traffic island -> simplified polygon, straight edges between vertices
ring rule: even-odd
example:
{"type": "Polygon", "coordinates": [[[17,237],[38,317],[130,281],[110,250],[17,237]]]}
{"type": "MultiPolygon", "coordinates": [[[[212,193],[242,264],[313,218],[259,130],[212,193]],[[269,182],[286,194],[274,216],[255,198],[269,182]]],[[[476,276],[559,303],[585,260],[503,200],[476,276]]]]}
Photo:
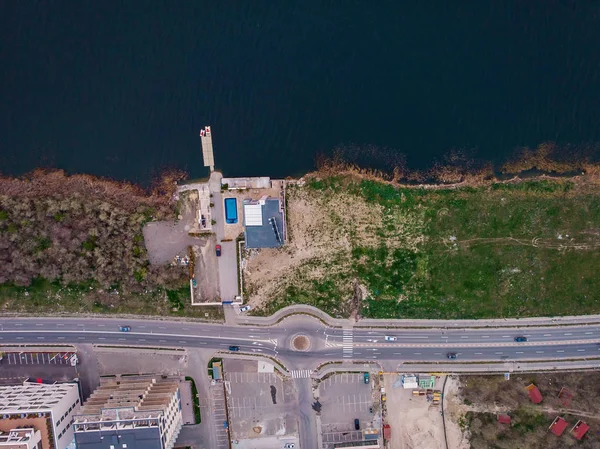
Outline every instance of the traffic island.
{"type": "Polygon", "coordinates": [[[292,349],[296,351],[298,351],[305,352],[310,350],[311,346],[311,342],[307,335],[297,335],[293,338],[292,343],[292,349]]]}

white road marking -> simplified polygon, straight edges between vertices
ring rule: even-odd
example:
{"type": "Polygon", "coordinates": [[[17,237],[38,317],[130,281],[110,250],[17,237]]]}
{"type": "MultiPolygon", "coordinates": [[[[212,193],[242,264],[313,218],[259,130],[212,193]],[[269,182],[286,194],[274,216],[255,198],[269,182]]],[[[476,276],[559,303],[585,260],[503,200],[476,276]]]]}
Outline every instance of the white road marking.
{"type": "Polygon", "coordinates": [[[560,353],[564,353],[564,350],[557,350],[556,352],[560,353]]]}
{"type": "Polygon", "coordinates": [[[569,336],[573,334],[571,333],[564,333],[565,336],[569,336]]]}
{"type": "Polygon", "coordinates": [[[589,335],[594,333],[593,332],[585,332],[585,335],[589,335]]]}
{"type": "Polygon", "coordinates": [[[395,355],[400,355],[403,353],[392,353],[395,355]]]}
{"type": "Polygon", "coordinates": [[[536,351],[536,353],[540,354],[544,353],[544,351],[536,351]]]}
{"type": "Polygon", "coordinates": [[[516,354],[522,354],[525,352],[516,352],[516,354]]]}
{"type": "Polygon", "coordinates": [[[551,334],[545,334],[542,336],[547,337],[549,337],[553,335],[551,334]]]}
{"type": "Polygon", "coordinates": [[[503,354],[503,352],[495,352],[495,354],[499,355],[503,354]]]}
{"type": "Polygon", "coordinates": [[[482,353],[473,353],[476,355],[482,355],[482,353]]]}
{"type": "Polygon", "coordinates": [[[584,352],[586,350],[584,349],[579,349],[576,351],[580,352],[584,352]]]}
{"type": "Polygon", "coordinates": [[[490,336],[489,336],[485,335],[487,336],[483,336],[480,338],[490,338],[490,336]]]}

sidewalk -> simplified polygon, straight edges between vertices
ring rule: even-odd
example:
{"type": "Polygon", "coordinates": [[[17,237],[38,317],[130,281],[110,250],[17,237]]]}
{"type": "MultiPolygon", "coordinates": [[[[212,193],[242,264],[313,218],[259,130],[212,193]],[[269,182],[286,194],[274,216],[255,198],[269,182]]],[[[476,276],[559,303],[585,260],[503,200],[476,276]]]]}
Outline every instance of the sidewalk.
{"type": "Polygon", "coordinates": [[[493,319],[469,320],[430,320],[408,319],[362,319],[358,321],[333,318],[326,313],[312,306],[299,304],[284,308],[268,317],[236,316],[234,321],[228,321],[229,324],[260,326],[268,326],[273,325],[290,315],[303,314],[313,316],[331,327],[343,327],[352,326],[356,328],[374,328],[378,327],[387,328],[401,327],[406,328],[475,328],[500,327],[551,326],[578,325],[600,324],[600,315],[548,317],[493,319]]]}

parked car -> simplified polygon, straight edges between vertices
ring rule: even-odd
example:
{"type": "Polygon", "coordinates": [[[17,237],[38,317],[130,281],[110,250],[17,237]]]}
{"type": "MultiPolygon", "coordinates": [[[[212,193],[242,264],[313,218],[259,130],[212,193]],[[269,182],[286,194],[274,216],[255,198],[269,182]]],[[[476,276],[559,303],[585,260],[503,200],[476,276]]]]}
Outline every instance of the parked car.
{"type": "Polygon", "coordinates": [[[232,351],[236,352],[240,350],[239,346],[229,346],[229,351],[232,351]]]}
{"type": "Polygon", "coordinates": [[[129,332],[131,329],[131,327],[129,326],[120,326],[119,329],[121,332],[129,332]]]}
{"type": "Polygon", "coordinates": [[[450,359],[455,359],[457,358],[457,354],[455,353],[447,353],[447,358],[450,359]]]}
{"type": "Polygon", "coordinates": [[[245,305],[247,306],[240,307],[240,312],[246,312],[250,310],[251,310],[251,306],[249,305],[245,305]]]}
{"type": "Polygon", "coordinates": [[[370,374],[367,372],[365,372],[364,375],[364,382],[365,384],[369,384],[370,382],[370,374]]]}
{"type": "Polygon", "coordinates": [[[528,341],[527,337],[523,336],[518,336],[514,338],[514,341],[517,342],[526,342],[528,341]]]}
{"type": "Polygon", "coordinates": [[[356,430],[360,430],[360,424],[359,419],[355,419],[354,422],[355,431],[356,430]]]}
{"type": "Polygon", "coordinates": [[[216,256],[219,257],[221,256],[221,245],[217,244],[215,248],[216,250],[216,256]]]}
{"type": "Polygon", "coordinates": [[[397,337],[393,336],[385,336],[385,341],[396,341],[397,339],[397,337]]]}
{"type": "Polygon", "coordinates": [[[286,443],[284,447],[284,449],[293,449],[295,448],[295,444],[293,443],[286,443]]]}

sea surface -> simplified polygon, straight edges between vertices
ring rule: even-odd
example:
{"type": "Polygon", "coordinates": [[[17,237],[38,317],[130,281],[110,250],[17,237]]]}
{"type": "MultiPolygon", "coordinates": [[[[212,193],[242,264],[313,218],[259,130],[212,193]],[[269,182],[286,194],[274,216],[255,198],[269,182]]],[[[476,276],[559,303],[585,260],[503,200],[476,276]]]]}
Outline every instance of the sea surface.
{"type": "Polygon", "coordinates": [[[367,1],[213,1],[50,1],[0,1],[0,173],[17,175],[41,166],[62,168],[71,173],[88,173],[147,184],[160,170],[171,167],[187,170],[192,178],[205,176],[198,134],[202,126],[211,124],[217,168],[229,176],[264,175],[275,177],[296,176],[314,168],[317,156],[342,148],[345,156],[367,166],[390,168],[405,159],[411,168],[426,168],[456,149],[483,159],[501,161],[521,146],[535,146],[547,140],[581,147],[600,143],[600,2],[579,0],[367,1]]]}

